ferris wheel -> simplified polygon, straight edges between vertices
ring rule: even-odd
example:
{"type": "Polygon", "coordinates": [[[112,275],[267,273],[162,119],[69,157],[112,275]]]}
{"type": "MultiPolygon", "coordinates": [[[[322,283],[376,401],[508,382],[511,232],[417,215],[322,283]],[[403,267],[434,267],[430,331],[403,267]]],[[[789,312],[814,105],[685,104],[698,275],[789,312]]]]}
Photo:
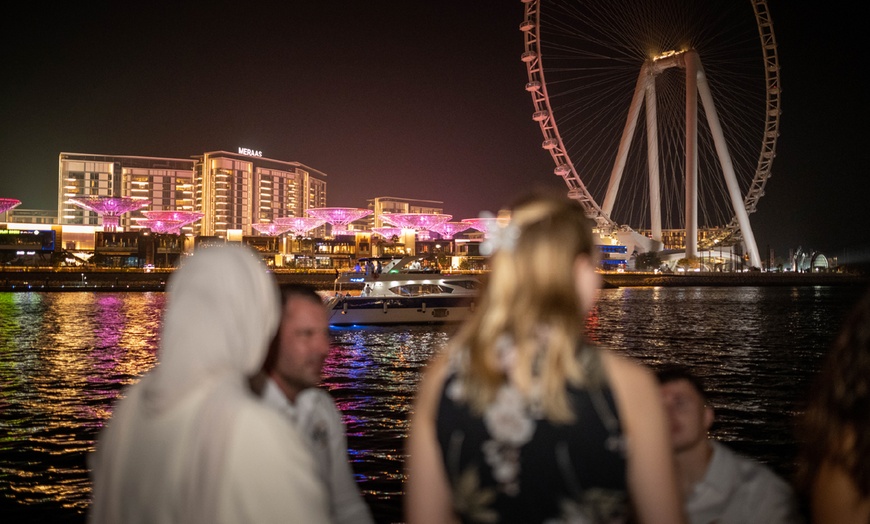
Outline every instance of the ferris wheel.
{"type": "Polygon", "coordinates": [[[686,256],[698,256],[698,249],[742,241],[753,267],[762,265],[748,217],[755,210],[770,174],[779,132],[780,107],[779,70],[776,42],[766,0],[659,0],[644,2],[629,0],[524,0],[526,16],[520,25],[525,45],[522,59],[528,70],[526,89],[532,96],[535,120],[543,133],[542,146],[555,161],[555,174],[565,179],[570,197],[578,200],[602,231],[628,230],[653,241],[651,249],[660,248],[668,231],[685,231],[686,256]]]}

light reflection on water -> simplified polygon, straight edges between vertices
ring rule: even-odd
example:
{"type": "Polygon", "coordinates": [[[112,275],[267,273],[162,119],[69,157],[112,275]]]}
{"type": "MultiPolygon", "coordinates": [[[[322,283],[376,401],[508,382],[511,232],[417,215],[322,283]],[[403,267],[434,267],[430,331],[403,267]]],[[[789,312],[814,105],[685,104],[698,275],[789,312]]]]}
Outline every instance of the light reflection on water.
{"type": "Polygon", "coordinates": [[[110,414],[109,408],[123,386],[154,365],[163,293],[98,294],[86,293],[0,293],[0,434],[5,435],[0,443],[0,502],[6,515],[30,515],[31,507],[53,521],[73,520],[86,509],[90,491],[85,458],[92,447],[95,433],[110,414]]]}
{"type": "MultiPolygon", "coordinates": [[[[0,514],[31,520],[38,518],[55,522],[83,522],[90,490],[85,459],[120,390],[155,364],[164,293],[82,293],[0,293],[0,514]]],[[[737,449],[761,459],[785,474],[790,470],[794,444],[791,422],[799,400],[842,318],[861,293],[859,289],[825,287],[805,288],[627,288],[602,290],[598,305],[587,323],[594,341],[655,366],[668,361],[683,362],[705,377],[719,418],[714,434],[737,449]]],[[[324,381],[344,415],[352,461],[360,487],[380,522],[401,520],[402,468],[407,419],[423,366],[448,340],[453,326],[397,326],[333,329],[333,351],[327,362],[324,381]]]]}

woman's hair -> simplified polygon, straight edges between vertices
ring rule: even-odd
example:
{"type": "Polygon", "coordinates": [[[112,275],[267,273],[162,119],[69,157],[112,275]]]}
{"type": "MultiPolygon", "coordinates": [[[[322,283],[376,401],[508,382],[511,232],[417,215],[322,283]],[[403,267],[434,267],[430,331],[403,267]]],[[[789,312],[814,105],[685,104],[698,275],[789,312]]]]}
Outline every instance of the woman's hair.
{"type": "MultiPolygon", "coordinates": [[[[551,196],[533,196],[517,203],[512,210],[510,222],[492,237],[501,237],[491,258],[491,272],[482,293],[480,306],[455,337],[452,347],[467,363],[465,379],[471,407],[480,412],[493,400],[498,389],[510,377],[512,384],[528,397],[536,386],[544,414],[554,422],[570,422],[573,418],[564,388],[568,382],[576,384],[583,378],[577,355],[585,323],[584,314],[575,279],[575,265],[579,256],[592,257],[592,224],[578,203],[566,198],[551,196]],[[512,356],[505,355],[505,347],[514,348],[512,356]]],[[[583,293],[596,293],[593,288],[583,293]]]]}
{"type": "Polygon", "coordinates": [[[812,393],[806,412],[800,422],[800,435],[804,440],[797,472],[799,487],[809,492],[815,475],[824,462],[845,470],[863,498],[870,496],[870,293],[866,293],[856,306],[829,351],[812,393]]]}

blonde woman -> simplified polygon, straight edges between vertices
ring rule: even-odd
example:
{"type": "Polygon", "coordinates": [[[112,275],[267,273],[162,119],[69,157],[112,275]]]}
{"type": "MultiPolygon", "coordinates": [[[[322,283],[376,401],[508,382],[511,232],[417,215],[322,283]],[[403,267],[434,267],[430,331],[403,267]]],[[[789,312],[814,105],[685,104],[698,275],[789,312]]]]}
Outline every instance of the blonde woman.
{"type": "Polygon", "coordinates": [[[640,365],[584,343],[583,326],[600,284],[591,239],[591,225],[578,203],[556,197],[534,197],[514,207],[510,223],[493,234],[492,271],[475,315],[466,323],[442,355],[429,367],[420,386],[408,442],[406,513],[408,524],[431,522],[628,522],[679,524],[685,521],[677,489],[665,415],[654,376],[640,365]]]}

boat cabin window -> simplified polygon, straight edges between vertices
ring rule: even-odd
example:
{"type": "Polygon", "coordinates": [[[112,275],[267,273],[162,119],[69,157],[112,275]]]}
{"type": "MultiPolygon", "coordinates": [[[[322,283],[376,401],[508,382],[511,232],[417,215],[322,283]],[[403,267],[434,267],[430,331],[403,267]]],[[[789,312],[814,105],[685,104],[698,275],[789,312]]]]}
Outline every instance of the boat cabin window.
{"type": "Polygon", "coordinates": [[[456,281],[450,281],[450,284],[454,286],[472,290],[477,290],[480,286],[480,282],[476,280],[458,280],[456,281]]]}
{"type": "Polygon", "coordinates": [[[390,288],[390,291],[401,296],[418,296],[434,294],[452,293],[453,289],[435,284],[410,284],[390,288]]]}

